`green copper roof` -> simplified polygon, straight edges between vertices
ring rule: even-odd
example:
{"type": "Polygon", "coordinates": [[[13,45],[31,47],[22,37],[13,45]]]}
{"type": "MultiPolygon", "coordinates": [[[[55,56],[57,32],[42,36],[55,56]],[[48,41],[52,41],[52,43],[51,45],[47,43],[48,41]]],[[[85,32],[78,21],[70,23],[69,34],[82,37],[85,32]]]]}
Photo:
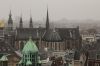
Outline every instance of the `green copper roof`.
{"type": "Polygon", "coordinates": [[[8,61],[7,57],[4,55],[3,55],[0,60],[1,61],[8,61]]]}
{"type": "Polygon", "coordinates": [[[32,65],[32,62],[31,61],[27,61],[26,64],[27,65],[32,65]]]}
{"type": "Polygon", "coordinates": [[[28,54],[29,52],[33,53],[38,52],[38,49],[35,43],[35,41],[34,43],[30,37],[29,41],[27,41],[25,46],[24,47],[22,51],[22,53],[28,54]]]}

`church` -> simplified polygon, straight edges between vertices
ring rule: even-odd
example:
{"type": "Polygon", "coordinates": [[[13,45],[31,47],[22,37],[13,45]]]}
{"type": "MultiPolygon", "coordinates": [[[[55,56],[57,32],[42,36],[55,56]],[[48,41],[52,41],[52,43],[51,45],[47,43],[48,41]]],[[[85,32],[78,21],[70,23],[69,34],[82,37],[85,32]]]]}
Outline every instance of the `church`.
{"type": "Polygon", "coordinates": [[[82,42],[81,36],[79,31],[79,27],[71,28],[50,28],[49,15],[48,11],[47,9],[46,21],[45,28],[44,28],[40,26],[37,28],[35,28],[33,22],[32,17],[30,17],[29,26],[28,28],[23,27],[23,23],[24,25],[22,17],[20,17],[19,25],[20,26],[15,29],[13,29],[13,21],[11,11],[10,12],[8,20],[8,24],[7,27],[6,27],[2,29],[0,29],[0,31],[3,31],[3,35],[5,36],[1,37],[0,38],[5,38],[5,41],[9,43],[13,47],[17,50],[20,50],[20,52],[23,48],[25,44],[29,38],[30,37],[32,37],[32,40],[36,42],[36,44],[39,49],[40,50],[44,48],[48,48],[48,50],[57,51],[66,51],[68,49],[80,49],[82,45],[81,40],[82,42]]]}

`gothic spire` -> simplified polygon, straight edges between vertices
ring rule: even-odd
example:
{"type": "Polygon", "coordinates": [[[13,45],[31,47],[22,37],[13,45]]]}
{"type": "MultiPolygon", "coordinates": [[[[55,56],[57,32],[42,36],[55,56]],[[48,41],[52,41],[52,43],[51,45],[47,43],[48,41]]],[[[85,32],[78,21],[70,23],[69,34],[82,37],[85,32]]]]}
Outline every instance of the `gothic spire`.
{"type": "Polygon", "coordinates": [[[8,27],[12,29],[13,27],[13,22],[12,17],[11,10],[10,10],[8,22],[8,27]]]}
{"type": "Polygon", "coordinates": [[[11,9],[10,12],[9,16],[11,19],[12,14],[11,13],[11,9]]]}
{"type": "Polygon", "coordinates": [[[50,29],[49,28],[49,18],[48,9],[47,7],[47,12],[46,23],[46,30],[50,29]]]}
{"type": "Polygon", "coordinates": [[[32,28],[33,28],[33,25],[32,16],[30,16],[30,22],[29,27],[32,28]]]}
{"type": "Polygon", "coordinates": [[[20,21],[19,28],[23,28],[23,23],[22,16],[21,14],[20,21]]]}

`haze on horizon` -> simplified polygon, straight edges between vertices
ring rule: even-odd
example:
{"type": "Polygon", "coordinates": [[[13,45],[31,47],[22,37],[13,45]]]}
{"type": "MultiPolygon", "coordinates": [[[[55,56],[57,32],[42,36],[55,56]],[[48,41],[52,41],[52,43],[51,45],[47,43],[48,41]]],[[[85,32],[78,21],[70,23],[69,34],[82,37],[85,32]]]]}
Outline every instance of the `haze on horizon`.
{"type": "Polygon", "coordinates": [[[96,20],[100,20],[100,0],[0,0],[0,19],[8,19],[8,17],[10,9],[11,9],[13,17],[14,18],[19,17],[21,14],[22,13],[24,21],[25,20],[26,20],[30,18],[30,10],[33,18],[33,20],[42,20],[46,18],[46,14],[47,8],[48,6],[49,16],[51,21],[56,20],[64,19],[77,20],[91,19],[96,20]]]}

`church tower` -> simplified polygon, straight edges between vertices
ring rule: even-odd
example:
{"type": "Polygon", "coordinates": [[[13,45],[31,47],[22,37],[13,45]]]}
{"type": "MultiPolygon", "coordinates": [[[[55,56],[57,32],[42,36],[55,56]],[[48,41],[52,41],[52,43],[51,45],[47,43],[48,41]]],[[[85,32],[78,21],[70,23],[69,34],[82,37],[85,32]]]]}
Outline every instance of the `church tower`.
{"type": "Polygon", "coordinates": [[[19,28],[23,28],[23,24],[22,15],[20,18],[19,28]]]}
{"type": "Polygon", "coordinates": [[[31,15],[30,18],[29,28],[33,28],[33,24],[32,17],[31,15]]]}
{"type": "Polygon", "coordinates": [[[12,30],[13,28],[13,23],[11,11],[10,12],[8,22],[8,26],[9,30],[12,30]]]}
{"type": "Polygon", "coordinates": [[[49,17],[48,10],[47,8],[47,12],[46,23],[46,30],[48,30],[50,26],[49,25],[49,17]]]}

